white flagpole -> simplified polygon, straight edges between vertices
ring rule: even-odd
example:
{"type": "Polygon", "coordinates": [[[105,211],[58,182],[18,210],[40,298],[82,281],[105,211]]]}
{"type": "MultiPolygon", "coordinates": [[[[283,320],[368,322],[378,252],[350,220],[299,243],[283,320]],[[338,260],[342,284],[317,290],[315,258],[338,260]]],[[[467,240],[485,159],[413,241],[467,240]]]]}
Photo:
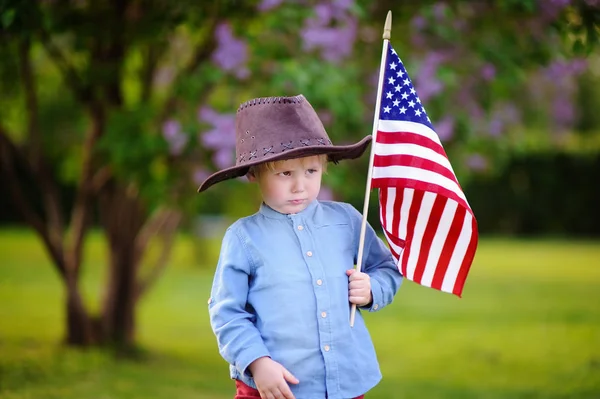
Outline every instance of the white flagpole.
{"type": "MultiPolygon", "coordinates": [[[[372,142],[370,150],[370,158],[368,170],[362,220],[357,260],[357,264],[355,268],[359,273],[361,271],[365,236],[371,187],[372,172],[374,160],[374,150],[376,139],[380,109],[382,84],[386,65],[385,64],[388,48],[389,41],[391,36],[392,12],[388,11],[384,27],[383,37],[383,44],[379,75],[376,102],[372,130],[372,142]]],[[[350,318],[350,326],[353,327],[355,318],[356,308],[356,304],[352,304],[350,318]]]]}

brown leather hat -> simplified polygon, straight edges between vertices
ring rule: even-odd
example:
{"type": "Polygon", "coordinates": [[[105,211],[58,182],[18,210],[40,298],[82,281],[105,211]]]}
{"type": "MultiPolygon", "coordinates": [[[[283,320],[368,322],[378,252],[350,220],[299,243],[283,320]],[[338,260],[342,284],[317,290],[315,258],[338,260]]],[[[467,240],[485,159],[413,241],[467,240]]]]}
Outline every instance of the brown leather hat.
{"type": "Polygon", "coordinates": [[[272,97],[252,99],[240,105],[237,111],[236,120],[236,165],[211,174],[200,186],[197,192],[202,192],[214,184],[224,180],[242,176],[246,174],[251,166],[266,162],[324,154],[328,154],[328,160],[335,162],[340,160],[357,158],[363,154],[371,140],[371,135],[367,136],[357,143],[352,145],[338,146],[333,145],[328,136],[323,125],[313,108],[303,95],[291,97],[272,97]]]}

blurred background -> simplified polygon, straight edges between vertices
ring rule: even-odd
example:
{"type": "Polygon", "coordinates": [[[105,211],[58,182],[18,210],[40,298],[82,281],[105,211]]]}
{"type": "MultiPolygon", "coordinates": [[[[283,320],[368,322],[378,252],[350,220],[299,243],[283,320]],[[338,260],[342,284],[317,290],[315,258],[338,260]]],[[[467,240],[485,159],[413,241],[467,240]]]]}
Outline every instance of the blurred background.
{"type": "MultiPolygon", "coordinates": [[[[600,0],[378,1],[356,0],[219,0],[0,0],[0,398],[232,398],[234,389],[208,323],[207,302],[223,230],[237,218],[256,212],[260,202],[259,192],[242,178],[217,185],[199,196],[195,189],[210,173],[234,163],[234,116],[239,103],[255,97],[305,95],[317,110],[334,144],[355,142],[371,132],[386,11],[393,10],[392,43],[404,63],[447,152],[479,223],[480,244],[461,299],[405,282],[392,305],[380,313],[365,316],[376,345],[384,378],[367,398],[600,398],[600,0]]],[[[329,167],[320,198],[347,201],[362,211],[368,157],[329,167]]],[[[377,192],[372,193],[368,220],[380,232],[377,192]]]]}

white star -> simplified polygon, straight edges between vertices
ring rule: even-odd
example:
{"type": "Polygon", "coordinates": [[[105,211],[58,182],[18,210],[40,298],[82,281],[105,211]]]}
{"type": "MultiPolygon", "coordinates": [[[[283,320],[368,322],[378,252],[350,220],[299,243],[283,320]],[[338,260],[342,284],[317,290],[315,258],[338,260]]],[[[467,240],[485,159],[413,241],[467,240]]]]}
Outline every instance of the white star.
{"type": "Polygon", "coordinates": [[[387,106],[385,107],[384,108],[384,113],[389,113],[391,109],[391,108],[387,106]]]}
{"type": "Polygon", "coordinates": [[[388,80],[389,84],[394,84],[395,80],[393,77],[390,77],[388,80]]]}
{"type": "Polygon", "coordinates": [[[429,117],[427,116],[428,123],[429,121],[431,124],[431,121],[429,117]]]}
{"type": "Polygon", "coordinates": [[[393,70],[395,70],[397,66],[394,62],[391,62],[393,63],[388,66],[393,70]]]}
{"type": "Polygon", "coordinates": [[[400,101],[396,99],[393,101],[393,106],[397,106],[395,107],[399,106],[400,101]]]}
{"type": "Polygon", "coordinates": [[[403,83],[405,85],[410,85],[410,82],[408,78],[404,80],[403,83]]]}
{"type": "Polygon", "coordinates": [[[401,90],[401,85],[397,84],[399,85],[395,86],[395,91],[398,92],[401,90]]]}
{"type": "Polygon", "coordinates": [[[414,108],[415,104],[414,101],[410,100],[412,101],[409,101],[408,105],[413,108],[414,108]]]}
{"type": "Polygon", "coordinates": [[[412,93],[410,94],[415,94],[416,92],[413,86],[410,91],[412,93]]]}
{"type": "Polygon", "coordinates": [[[402,99],[405,100],[407,99],[409,95],[407,95],[409,94],[405,92],[401,94],[402,99]]]}
{"type": "Polygon", "coordinates": [[[421,101],[417,96],[416,100],[420,105],[421,101]]]}
{"type": "Polygon", "coordinates": [[[389,99],[393,98],[393,96],[392,92],[387,92],[386,94],[386,98],[389,99]]]}
{"type": "Polygon", "coordinates": [[[401,114],[404,114],[407,110],[404,106],[399,109],[399,110],[401,114]]]}
{"type": "Polygon", "coordinates": [[[397,71],[396,75],[398,76],[396,77],[402,77],[404,76],[404,72],[402,70],[398,70],[400,71],[397,71]]]}
{"type": "Polygon", "coordinates": [[[392,54],[397,55],[396,51],[393,49],[391,50],[392,54]]]}
{"type": "Polygon", "coordinates": [[[415,115],[420,117],[422,112],[420,111],[422,110],[416,110],[415,113],[415,115]]]}

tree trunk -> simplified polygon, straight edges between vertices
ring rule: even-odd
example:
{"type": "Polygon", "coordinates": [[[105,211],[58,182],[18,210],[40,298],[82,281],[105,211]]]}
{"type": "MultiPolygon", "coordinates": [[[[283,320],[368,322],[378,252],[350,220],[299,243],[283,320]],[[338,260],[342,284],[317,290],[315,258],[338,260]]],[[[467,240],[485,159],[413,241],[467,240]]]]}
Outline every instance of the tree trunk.
{"type": "Polygon", "coordinates": [[[66,292],[66,335],[65,340],[67,345],[86,347],[98,342],[98,332],[94,330],[91,319],[85,307],[79,291],[77,279],[70,277],[64,279],[66,292]]]}
{"type": "Polygon", "coordinates": [[[120,348],[129,348],[134,346],[135,326],[135,312],[137,285],[137,271],[141,256],[135,244],[136,238],[145,220],[145,214],[140,201],[135,194],[122,187],[112,180],[102,191],[100,203],[101,222],[104,227],[109,246],[109,275],[105,293],[101,323],[105,341],[120,348]]]}

